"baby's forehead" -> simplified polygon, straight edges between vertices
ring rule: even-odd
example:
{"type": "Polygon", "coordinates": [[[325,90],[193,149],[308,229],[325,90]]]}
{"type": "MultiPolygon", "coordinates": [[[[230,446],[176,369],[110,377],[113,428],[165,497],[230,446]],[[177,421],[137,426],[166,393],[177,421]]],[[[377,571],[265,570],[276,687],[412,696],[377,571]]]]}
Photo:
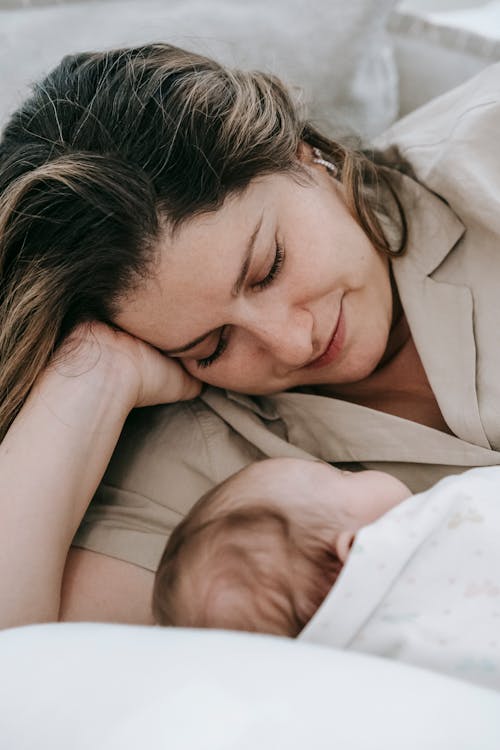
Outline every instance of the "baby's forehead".
{"type": "Polygon", "coordinates": [[[296,472],[296,468],[290,459],[274,458],[270,459],[265,459],[251,463],[235,474],[227,480],[227,489],[254,492],[266,491],[276,495],[292,480],[292,475],[296,472]]]}
{"type": "Polygon", "coordinates": [[[295,477],[309,471],[314,466],[325,463],[316,459],[307,460],[290,457],[274,457],[260,460],[249,464],[234,476],[235,479],[240,478],[244,480],[252,478],[252,479],[270,482],[274,480],[286,480],[291,477],[295,477]]]}
{"type": "Polygon", "coordinates": [[[289,458],[272,458],[258,461],[248,465],[225,481],[221,487],[220,498],[221,504],[242,505],[253,502],[258,503],[281,510],[289,511],[291,506],[298,502],[310,503],[311,494],[321,481],[315,470],[323,462],[289,458]]]}
{"type": "Polygon", "coordinates": [[[270,506],[279,502],[287,481],[287,476],[282,466],[269,464],[276,459],[269,459],[252,463],[229,477],[215,489],[211,502],[213,509],[224,510],[247,506],[253,503],[257,503],[270,506]]]}

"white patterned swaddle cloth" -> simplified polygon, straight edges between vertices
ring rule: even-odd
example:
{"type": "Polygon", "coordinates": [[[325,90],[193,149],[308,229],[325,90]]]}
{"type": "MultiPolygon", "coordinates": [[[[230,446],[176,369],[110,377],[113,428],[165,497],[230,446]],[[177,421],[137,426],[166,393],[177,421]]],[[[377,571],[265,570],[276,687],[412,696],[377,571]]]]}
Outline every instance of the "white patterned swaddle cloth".
{"type": "Polygon", "coordinates": [[[298,637],[303,640],[380,655],[442,672],[489,687],[500,689],[500,467],[486,467],[443,479],[431,489],[410,498],[358,533],[348,559],[336,583],[314,616],[298,637]]]}

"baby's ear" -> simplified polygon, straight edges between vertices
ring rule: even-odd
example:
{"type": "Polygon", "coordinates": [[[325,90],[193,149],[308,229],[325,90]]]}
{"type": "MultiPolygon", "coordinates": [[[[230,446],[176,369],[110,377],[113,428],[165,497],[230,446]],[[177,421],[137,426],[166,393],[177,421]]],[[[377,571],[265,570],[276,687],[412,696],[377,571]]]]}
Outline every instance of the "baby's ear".
{"type": "Polygon", "coordinates": [[[349,554],[350,550],[355,538],[354,532],[346,530],[341,530],[338,534],[335,541],[335,551],[338,557],[342,563],[345,563],[349,554]]]}

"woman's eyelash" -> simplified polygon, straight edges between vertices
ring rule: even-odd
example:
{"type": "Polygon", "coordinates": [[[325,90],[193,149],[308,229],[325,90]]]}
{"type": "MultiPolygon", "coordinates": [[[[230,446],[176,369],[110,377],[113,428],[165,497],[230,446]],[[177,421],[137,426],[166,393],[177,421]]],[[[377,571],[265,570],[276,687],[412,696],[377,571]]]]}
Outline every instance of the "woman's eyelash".
{"type": "Polygon", "coordinates": [[[266,287],[272,283],[277,276],[280,271],[283,264],[284,258],[284,251],[282,247],[278,244],[276,244],[276,249],[274,261],[272,266],[270,270],[264,279],[252,285],[252,289],[262,289],[266,287]]]}
{"type": "MultiPolygon", "coordinates": [[[[271,268],[264,279],[252,285],[252,289],[262,290],[271,284],[279,274],[282,268],[284,260],[284,249],[277,242],[274,261],[271,268]]],[[[208,367],[221,357],[228,345],[229,341],[229,336],[226,325],[222,329],[220,337],[216,348],[212,354],[205,358],[196,360],[198,368],[204,368],[208,367]]]]}
{"type": "Polygon", "coordinates": [[[204,368],[208,367],[222,355],[226,348],[228,343],[227,326],[223,326],[220,337],[218,342],[216,348],[212,354],[205,358],[197,360],[197,366],[200,368],[204,368]]]}

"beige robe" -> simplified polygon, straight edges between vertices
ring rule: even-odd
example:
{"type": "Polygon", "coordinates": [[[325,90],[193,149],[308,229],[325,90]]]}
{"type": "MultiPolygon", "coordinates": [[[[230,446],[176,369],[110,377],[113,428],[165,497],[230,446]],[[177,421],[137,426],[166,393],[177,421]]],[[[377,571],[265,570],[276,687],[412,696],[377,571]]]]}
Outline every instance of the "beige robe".
{"type": "Polygon", "coordinates": [[[169,532],[203,492],[252,460],[268,456],[318,457],[330,462],[353,462],[390,472],[405,481],[413,492],[424,490],[443,476],[474,466],[500,465],[500,63],[396,123],[376,144],[385,148],[395,144],[413,167],[422,185],[402,175],[399,193],[408,217],[409,239],[407,254],[392,261],[392,268],[416,348],[444,418],[454,436],[380,411],[328,397],[296,392],[253,398],[208,387],[196,402],[138,410],[131,414],[103,481],[75,539],[74,544],[155,570],[169,532]]]}

